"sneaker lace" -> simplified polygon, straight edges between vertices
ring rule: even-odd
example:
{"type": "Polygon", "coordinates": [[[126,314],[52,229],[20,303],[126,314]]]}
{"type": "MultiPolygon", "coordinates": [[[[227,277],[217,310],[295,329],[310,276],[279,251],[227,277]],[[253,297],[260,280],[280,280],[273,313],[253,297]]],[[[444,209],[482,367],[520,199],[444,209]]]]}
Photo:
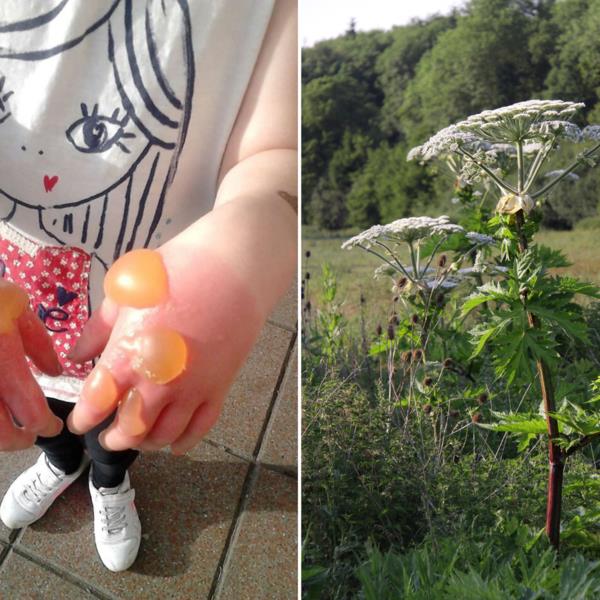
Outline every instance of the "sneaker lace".
{"type": "Polygon", "coordinates": [[[101,517],[102,529],[110,535],[115,535],[125,528],[126,524],[125,506],[104,506],[99,511],[101,517]]]}
{"type": "Polygon", "coordinates": [[[54,484],[50,482],[45,482],[42,478],[42,474],[40,471],[36,471],[35,478],[25,486],[23,494],[27,499],[32,500],[37,503],[43,502],[44,498],[53,492],[56,486],[62,479],[61,475],[56,475],[56,480],[54,484]]]}

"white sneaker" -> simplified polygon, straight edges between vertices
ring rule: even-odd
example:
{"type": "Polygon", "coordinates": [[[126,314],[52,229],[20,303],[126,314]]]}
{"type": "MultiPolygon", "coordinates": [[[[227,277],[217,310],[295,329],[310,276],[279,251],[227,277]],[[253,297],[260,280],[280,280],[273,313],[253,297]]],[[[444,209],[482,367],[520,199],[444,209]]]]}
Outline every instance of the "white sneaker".
{"type": "Polygon", "coordinates": [[[67,475],[63,472],[49,463],[46,454],[42,453],[35,464],[20,475],[11,485],[5,495],[0,506],[0,518],[6,526],[12,529],[20,529],[33,523],[42,517],[53,503],[81,474],[89,463],[88,457],[84,454],[81,465],[74,473],[67,475]]]}
{"type": "Polygon", "coordinates": [[[123,483],[118,487],[96,489],[92,482],[90,470],[89,485],[94,511],[94,530],[96,547],[102,561],[109,570],[116,572],[128,569],[136,559],[141,541],[141,526],[134,502],[135,492],[131,487],[128,473],[126,473],[123,483]]]}

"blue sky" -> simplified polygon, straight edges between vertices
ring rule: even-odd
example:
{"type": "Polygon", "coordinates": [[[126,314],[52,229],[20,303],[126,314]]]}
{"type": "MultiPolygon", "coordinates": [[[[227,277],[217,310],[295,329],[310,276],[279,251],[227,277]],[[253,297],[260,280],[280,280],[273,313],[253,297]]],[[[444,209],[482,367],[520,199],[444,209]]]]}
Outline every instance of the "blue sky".
{"type": "Polygon", "coordinates": [[[355,18],[357,30],[388,29],[395,25],[401,25],[408,22],[413,18],[424,18],[435,13],[448,13],[452,8],[462,6],[466,0],[300,0],[300,40],[303,46],[311,45],[320,40],[335,37],[346,30],[351,18],[355,18]]]}

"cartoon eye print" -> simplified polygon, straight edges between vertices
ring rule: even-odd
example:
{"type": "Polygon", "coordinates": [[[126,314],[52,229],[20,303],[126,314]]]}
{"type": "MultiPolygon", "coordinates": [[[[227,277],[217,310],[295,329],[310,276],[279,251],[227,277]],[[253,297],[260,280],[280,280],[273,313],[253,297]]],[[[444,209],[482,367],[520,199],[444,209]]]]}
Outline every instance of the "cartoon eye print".
{"type": "Polygon", "coordinates": [[[6,79],[4,75],[0,76],[0,124],[7,120],[11,115],[10,109],[7,104],[7,100],[13,93],[12,91],[4,92],[4,88],[6,79]]]}
{"type": "Polygon", "coordinates": [[[101,153],[110,149],[113,145],[117,145],[123,152],[130,153],[129,149],[125,146],[122,140],[135,137],[135,134],[124,131],[129,119],[126,114],[122,120],[118,118],[119,108],[115,109],[110,117],[97,114],[99,105],[95,104],[90,115],[86,103],[81,104],[82,117],[73,123],[66,131],[66,136],[76,149],[84,153],[101,153]]]}

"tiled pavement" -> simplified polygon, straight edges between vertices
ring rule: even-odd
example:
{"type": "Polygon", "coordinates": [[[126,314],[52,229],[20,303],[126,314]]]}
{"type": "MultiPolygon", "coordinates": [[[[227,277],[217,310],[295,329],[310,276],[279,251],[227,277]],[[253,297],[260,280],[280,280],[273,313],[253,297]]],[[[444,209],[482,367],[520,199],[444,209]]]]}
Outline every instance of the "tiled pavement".
{"type": "MultiPolygon", "coordinates": [[[[85,476],[68,489],[39,522],[23,530],[8,530],[0,523],[0,599],[93,598],[162,599],[285,600],[297,597],[297,376],[296,291],[292,289],[271,316],[229,397],[220,422],[203,443],[185,457],[175,457],[166,451],[142,454],[130,470],[144,533],[140,554],[134,566],[125,573],[113,574],[102,566],[94,548],[91,505],[85,476]]],[[[5,491],[14,477],[33,462],[39,451],[35,450],[0,455],[0,495],[5,491]]]]}

